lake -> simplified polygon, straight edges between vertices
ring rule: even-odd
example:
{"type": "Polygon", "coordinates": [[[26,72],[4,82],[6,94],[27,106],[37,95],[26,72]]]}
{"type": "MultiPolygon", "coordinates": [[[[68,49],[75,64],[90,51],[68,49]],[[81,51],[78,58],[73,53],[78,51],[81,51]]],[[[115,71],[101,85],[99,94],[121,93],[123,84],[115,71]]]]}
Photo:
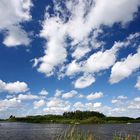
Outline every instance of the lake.
{"type": "MultiPolygon", "coordinates": [[[[69,126],[70,125],[60,124],[42,124],[24,123],[18,123],[12,122],[14,123],[10,123],[6,122],[8,123],[0,123],[0,140],[52,140],[57,136],[65,131],[69,126]]],[[[117,133],[118,134],[122,133],[120,134],[124,135],[125,134],[140,135],[140,124],[138,123],[136,124],[108,124],[90,125],[79,125],[77,126],[80,131],[88,132],[92,132],[94,135],[94,136],[98,138],[98,140],[111,140],[113,135],[117,133]]]]}

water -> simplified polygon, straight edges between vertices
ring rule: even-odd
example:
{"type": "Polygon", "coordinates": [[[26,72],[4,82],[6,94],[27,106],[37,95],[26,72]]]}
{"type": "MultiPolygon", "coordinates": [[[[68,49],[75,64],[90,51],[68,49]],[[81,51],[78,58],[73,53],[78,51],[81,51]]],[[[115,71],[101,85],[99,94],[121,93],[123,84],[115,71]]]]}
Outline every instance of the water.
{"type": "MultiPolygon", "coordinates": [[[[62,134],[69,126],[70,125],[60,124],[41,124],[23,123],[0,123],[0,140],[52,140],[57,136],[60,134],[62,134]]],[[[78,125],[78,127],[81,131],[92,132],[98,139],[103,140],[111,140],[113,135],[117,133],[118,134],[122,133],[120,134],[124,135],[125,134],[140,135],[140,124],[102,124],[100,125],[78,125]]]]}

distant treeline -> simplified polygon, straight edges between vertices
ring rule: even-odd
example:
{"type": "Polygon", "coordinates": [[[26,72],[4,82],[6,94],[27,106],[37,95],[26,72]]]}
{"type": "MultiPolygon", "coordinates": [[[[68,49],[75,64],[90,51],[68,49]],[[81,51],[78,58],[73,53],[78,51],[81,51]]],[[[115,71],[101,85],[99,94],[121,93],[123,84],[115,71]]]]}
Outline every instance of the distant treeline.
{"type": "Polygon", "coordinates": [[[20,117],[16,117],[11,115],[8,119],[4,121],[22,122],[40,123],[60,123],[77,124],[86,124],[91,123],[89,124],[100,123],[133,123],[140,122],[140,117],[135,119],[134,118],[126,117],[108,117],[103,114],[99,112],[93,111],[74,111],[70,112],[64,112],[63,115],[40,115],[34,116],[20,117]]]}
{"type": "Polygon", "coordinates": [[[87,119],[94,116],[94,117],[103,118],[105,117],[105,115],[101,113],[93,111],[76,111],[74,112],[64,112],[63,115],[64,118],[73,119],[79,119],[80,120],[87,119]]]}

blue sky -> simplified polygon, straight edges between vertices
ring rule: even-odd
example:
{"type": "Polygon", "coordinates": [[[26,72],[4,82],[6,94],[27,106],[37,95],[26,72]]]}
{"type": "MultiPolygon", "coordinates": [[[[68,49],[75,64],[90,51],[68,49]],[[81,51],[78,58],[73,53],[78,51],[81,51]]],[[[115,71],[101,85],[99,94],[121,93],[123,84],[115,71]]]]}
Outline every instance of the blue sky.
{"type": "Polygon", "coordinates": [[[93,110],[101,112],[109,116],[127,116],[136,117],[140,116],[140,31],[140,0],[135,0],[131,1],[127,0],[120,0],[116,1],[108,0],[87,0],[86,2],[83,0],[74,0],[59,2],[56,0],[1,0],[0,5],[0,92],[0,117],[3,118],[11,116],[9,115],[21,116],[43,114],[61,114],[65,111],[82,110],[93,110]]]}

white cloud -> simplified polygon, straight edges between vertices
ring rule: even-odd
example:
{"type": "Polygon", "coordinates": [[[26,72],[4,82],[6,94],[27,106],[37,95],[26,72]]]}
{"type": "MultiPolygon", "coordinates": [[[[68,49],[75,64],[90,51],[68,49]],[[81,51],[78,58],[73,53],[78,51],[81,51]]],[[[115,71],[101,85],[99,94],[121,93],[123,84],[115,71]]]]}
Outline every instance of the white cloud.
{"type": "Polygon", "coordinates": [[[85,54],[89,52],[91,50],[87,47],[77,47],[75,51],[72,53],[72,57],[76,58],[74,59],[78,59],[82,58],[85,54]]]}
{"type": "Polygon", "coordinates": [[[19,93],[28,91],[28,89],[29,89],[27,84],[25,82],[21,82],[19,81],[6,83],[1,80],[0,81],[0,91],[2,92],[15,93],[19,93]]]}
{"type": "Polygon", "coordinates": [[[76,80],[74,84],[75,88],[85,88],[89,86],[95,82],[95,78],[93,76],[89,75],[85,75],[76,80]]]}
{"type": "MultiPolygon", "coordinates": [[[[55,97],[51,97],[47,99],[47,101],[44,100],[39,97],[40,96],[32,95],[31,93],[25,94],[27,95],[22,94],[9,97],[6,99],[0,100],[0,112],[2,112],[6,111],[5,114],[7,113],[7,115],[11,114],[11,110],[13,115],[14,114],[15,114],[14,110],[21,109],[23,109],[22,112],[24,111],[24,113],[29,115],[36,114],[61,114],[66,111],[72,111],[79,110],[83,111],[87,110],[92,111],[98,111],[110,116],[123,116],[138,117],[140,114],[139,112],[138,114],[140,107],[140,97],[135,97],[134,99],[128,100],[127,101],[127,97],[123,95],[117,96],[116,98],[112,99],[113,106],[105,106],[100,102],[91,102],[79,101],[75,102],[66,100],[64,100],[61,98],[55,97]],[[29,103],[31,102],[27,102],[27,100],[37,100],[33,102],[33,105],[34,109],[32,108],[32,104],[29,103]],[[25,100],[26,100],[26,102],[21,102],[25,100]],[[27,109],[29,109],[28,113],[27,110],[27,109]],[[40,110],[43,109],[43,112],[40,110]]],[[[95,99],[100,98],[104,95],[100,93],[100,94],[95,93],[89,95],[93,95],[89,98],[95,99]]],[[[21,114],[21,112],[16,113],[20,116],[21,114]]]]}
{"type": "Polygon", "coordinates": [[[93,107],[98,108],[102,106],[102,103],[98,102],[97,102],[93,104],[93,107]]]}
{"type": "Polygon", "coordinates": [[[72,91],[65,93],[62,95],[62,98],[66,99],[74,97],[77,93],[77,91],[73,90],[72,91]]]}
{"type": "Polygon", "coordinates": [[[119,50],[123,47],[126,47],[130,45],[131,44],[133,46],[132,42],[133,42],[139,38],[140,34],[140,33],[134,33],[136,34],[131,34],[126,38],[127,39],[121,42],[119,41],[114,43],[114,44],[111,49],[110,49],[103,51],[98,51],[95,53],[91,54],[87,60],[81,61],[79,63],[74,60],[69,64],[68,63],[66,74],[69,75],[74,75],[75,73],[84,72],[89,73],[93,73],[91,74],[97,73],[104,70],[108,69],[112,66],[113,66],[117,59],[117,54],[119,50]]]}
{"type": "Polygon", "coordinates": [[[117,97],[117,99],[124,100],[125,100],[129,97],[121,95],[117,97]]]}
{"type": "Polygon", "coordinates": [[[137,97],[135,98],[131,101],[129,102],[128,109],[132,109],[134,111],[135,109],[135,111],[140,109],[140,97],[137,97]]]}
{"type": "Polygon", "coordinates": [[[96,0],[92,3],[94,4],[90,4],[90,1],[77,1],[77,3],[74,2],[70,4],[72,5],[70,9],[72,12],[72,17],[71,17],[69,22],[67,23],[69,28],[69,35],[76,40],[76,42],[83,40],[84,36],[85,38],[91,30],[96,28],[100,26],[100,25],[104,25],[111,26],[115,23],[119,22],[123,24],[124,24],[132,20],[133,20],[133,15],[136,11],[137,12],[139,4],[139,0],[136,0],[132,2],[129,2],[129,0],[120,0],[116,1],[108,0],[96,0]],[[124,11],[120,11],[120,9],[124,9],[124,11]],[[85,15],[86,13],[86,17],[85,15]]]}
{"type": "Polygon", "coordinates": [[[85,107],[83,103],[79,102],[75,102],[77,103],[74,103],[73,108],[74,106],[75,110],[81,110],[85,107]]]}
{"type": "Polygon", "coordinates": [[[6,94],[6,99],[11,99],[16,97],[15,94],[8,94],[7,96],[6,94]]]}
{"type": "Polygon", "coordinates": [[[116,62],[112,68],[111,73],[110,80],[109,80],[111,84],[117,83],[125,78],[129,77],[132,73],[136,71],[140,66],[140,60],[139,62],[140,58],[140,49],[138,49],[137,53],[133,55],[132,54],[128,55],[128,57],[122,61],[118,62],[116,62]]]}
{"type": "Polygon", "coordinates": [[[48,102],[47,101],[47,106],[48,107],[44,108],[44,112],[46,112],[48,114],[61,114],[66,111],[69,111],[70,109],[70,103],[67,101],[65,101],[59,98],[53,97],[55,98],[50,98],[48,102]]]}
{"type": "Polygon", "coordinates": [[[7,109],[11,108],[15,108],[20,105],[21,101],[15,98],[11,98],[13,99],[8,99],[0,100],[0,111],[5,111],[7,109]]]}
{"type": "Polygon", "coordinates": [[[44,89],[43,89],[38,93],[43,96],[47,96],[48,95],[48,91],[44,89]]]}
{"type": "Polygon", "coordinates": [[[85,63],[84,70],[85,68],[85,71],[94,73],[96,72],[100,72],[98,71],[104,70],[109,68],[115,63],[116,59],[116,51],[113,47],[113,49],[107,50],[103,52],[99,51],[100,52],[95,53],[89,57],[85,63]]]}
{"type": "Polygon", "coordinates": [[[86,96],[82,94],[80,94],[79,93],[78,98],[84,98],[86,96]]]}
{"type": "Polygon", "coordinates": [[[121,103],[120,102],[120,100],[114,99],[110,102],[113,104],[121,103]]]}
{"type": "Polygon", "coordinates": [[[130,2],[129,0],[120,0],[116,1],[108,0],[95,0],[94,2],[81,0],[73,1],[66,1],[63,3],[66,7],[62,7],[61,1],[57,2],[54,0],[54,14],[50,14],[48,9],[46,10],[45,19],[42,25],[43,29],[41,30],[40,35],[42,37],[47,41],[43,57],[39,58],[39,64],[38,71],[45,74],[46,76],[50,76],[55,74],[56,70],[59,71],[61,67],[66,67],[66,75],[70,76],[78,72],[86,71],[87,72],[99,72],[100,70],[104,70],[109,68],[115,63],[116,59],[116,51],[110,50],[104,51],[100,51],[90,56],[84,64],[76,61],[78,59],[82,58],[86,53],[91,52],[93,48],[98,48],[103,45],[102,41],[98,41],[97,37],[101,32],[101,25],[111,26],[115,23],[120,23],[123,25],[133,20],[135,14],[138,10],[139,4],[139,0],[135,0],[130,2]],[[73,62],[68,62],[67,57],[69,55],[76,59],[71,61],[73,62]],[[74,50],[73,54],[69,54],[71,51],[67,52],[67,49],[74,50]],[[89,37],[93,32],[93,42],[89,37]],[[87,66],[81,70],[81,64],[87,66]],[[67,39],[71,40],[70,43],[67,39]],[[90,45],[88,44],[90,41],[90,45]],[[91,44],[91,48],[89,47],[91,44]],[[122,10],[119,9],[124,9],[122,10]]]}
{"type": "Polygon", "coordinates": [[[114,116],[117,116],[123,114],[126,110],[126,109],[122,107],[118,108],[120,107],[115,107],[117,108],[114,108],[110,110],[110,114],[113,114],[111,115],[116,114],[117,114],[117,113],[119,114],[114,116]],[[118,112],[119,112],[119,113],[118,113],[118,112]]]}
{"type": "Polygon", "coordinates": [[[64,112],[69,111],[70,107],[70,105],[66,106],[60,107],[56,107],[44,108],[44,112],[48,114],[63,114],[64,112]]]}
{"type": "Polygon", "coordinates": [[[33,95],[29,93],[27,94],[19,94],[17,98],[17,99],[22,100],[33,100],[38,99],[40,98],[36,95],[33,95]]]}
{"type": "Polygon", "coordinates": [[[32,104],[34,104],[34,108],[37,109],[41,107],[45,106],[46,102],[43,100],[38,100],[40,101],[36,101],[32,104]]]}
{"type": "Polygon", "coordinates": [[[41,63],[38,69],[39,72],[44,73],[45,73],[46,76],[49,76],[53,74],[53,71],[55,67],[63,63],[64,62],[67,55],[66,49],[65,48],[64,35],[65,30],[62,28],[61,28],[63,24],[62,23],[59,19],[55,18],[50,18],[50,21],[47,16],[43,24],[43,29],[40,34],[40,36],[46,38],[44,39],[48,39],[48,43],[46,45],[45,55],[39,59],[41,63]],[[56,36],[56,33],[60,35],[56,36]]]}
{"type": "Polygon", "coordinates": [[[118,105],[122,105],[124,101],[125,100],[129,97],[121,95],[111,100],[111,103],[114,104],[118,105]]]}
{"type": "Polygon", "coordinates": [[[19,45],[28,45],[30,42],[30,40],[27,34],[22,28],[20,25],[20,23],[31,20],[30,9],[32,5],[32,4],[31,0],[1,0],[0,3],[0,31],[4,31],[6,34],[5,38],[3,42],[7,47],[13,47],[19,45]]]}
{"type": "Polygon", "coordinates": [[[75,61],[77,60],[73,60],[70,64],[67,65],[66,75],[70,76],[74,74],[82,71],[81,67],[82,66],[75,61]]]}
{"type": "Polygon", "coordinates": [[[89,94],[86,98],[89,100],[92,100],[97,99],[103,97],[103,93],[101,92],[97,92],[89,94]]]}
{"type": "Polygon", "coordinates": [[[140,6],[139,0],[135,0],[130,2],[129,0],[120,0],[116,1],[108,0],[95,0],[95,5],[94,9],[92,9],[90,16],[89,14],[89,19],[91,26],[97,26],[102,24],[110,26],[115,23],[118,22],[125,24],[130,21],[133,20],[133,15],[138,9],[139,4],[140,6]],[[123,9],[123,11],[119,10],[122,9],[123,9]]]}
{"type": "Polygon", "coordinates": [[[55,97],[60,97],[61,96],[63,91],[62,90],[58,90],[58,88],[55,93],[55,97]]]}
{"type": "Polygon", "coordinates": [[[133,99],[128,99],[125,95],[124,97],[126,98],[123,98],[119,99],[120,96],[117,97],[112,100],[112,103],[114,103],[114,106],[106,107],[108,106],[101,107],[99,111],[101,111],[105,114],[111,116],[124,116],[135,117],[133,118],[139,117],[140,113],[139,114],[140,104],[140,97],[136,97],[133,99]]]}
{"type": "Polygon", "coordinates": [[[47,106],[50,107],[56,107],[58,104],[58,106],[62,106],[63,104],[63,100],[62,100],[58,98],[53,98],[48,101],[50,102],[47,102],[47,106]]]}
{"type": "Polygon", "coordinates": [[[91,103],[90,102],[88,103],[77,102],[73,104],[74,110],[80,110],[83,111],[85,110],[96,111],[94,110],[99,109],[102,105],[102,103],[101,102],[91,103]]]}
{"type": "Polygon", "coordinates": [[[140,102],[140,97],[137,97],[133,99],[135,100],[133,101],[140,102]]]}
{"type": "Polygon", "coordinates": [[[140,77],[138,77],[137,82],[135,86],[139,91],[140,89],[140,77]]]}
{"type": "Polygon", "coordinates": [[[29,39],[27,34],[21,27],[20,29],[17,25],[17,27],[11,27],[6,34],[6,36],[3,42],[3,44],[4,44],[8,47],[14,47],[20,45],[25,45],[25,46],[29,45],[30,41],[30,39],[29,39]]]}

